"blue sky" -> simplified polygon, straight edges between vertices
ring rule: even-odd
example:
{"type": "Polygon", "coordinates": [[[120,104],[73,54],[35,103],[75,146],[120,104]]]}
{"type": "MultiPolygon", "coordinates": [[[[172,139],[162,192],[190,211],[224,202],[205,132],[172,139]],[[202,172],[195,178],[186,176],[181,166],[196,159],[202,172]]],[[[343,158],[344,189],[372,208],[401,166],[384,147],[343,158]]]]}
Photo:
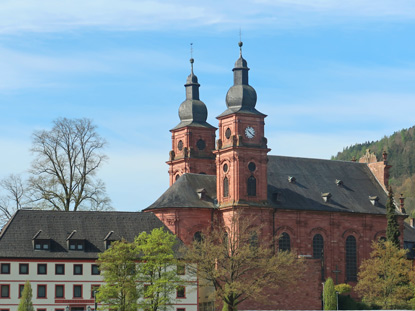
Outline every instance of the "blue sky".
{"type": "Polygon", "coordinates": [[[177,111],[185,96],[184,84],[189,73],[190,43],[193,43],[194,70],[199,79],[201,100],[207,105],[209,113],[208,122],[217,126],[216,116],[225,110],[225,95],[233,82],[232,69],[238,54],[239,29],[242,29],[243,54],[250,68],[250,84],[256,89],[258,96],[257,109],[266,114],[266,134],[272,154],[303,157],[328,158],[350,144],[379,139],[396,131],[414,125],[415,107],[415,1],[314,0],[166,1],[100,0],[45,1],[5,0],[0,2],[0,168],[0,179],[12,173],[24,173],[29,169],[32,157],[30,153],[31,135],[34,130],[51,128],[52,121],[58,117],[77,118],[90,117],[98,127],[98,132],[110,142],[106,149],[109,159],[99,173],[117,210],[141,210],[157,199],[168,187],[167,161],[171,143],[169,130],[179,122],[177,111]]]}

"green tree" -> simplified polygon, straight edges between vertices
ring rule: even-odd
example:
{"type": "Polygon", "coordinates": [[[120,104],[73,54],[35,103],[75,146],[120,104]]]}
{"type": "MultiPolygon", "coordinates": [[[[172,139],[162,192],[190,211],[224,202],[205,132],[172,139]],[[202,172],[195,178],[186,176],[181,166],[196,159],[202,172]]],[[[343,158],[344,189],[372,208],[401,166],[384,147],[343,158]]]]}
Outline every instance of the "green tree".
{"type": "Polygon", "coordinates": [[[324,304],[324,310],[337,310],[337,300],[335,288],[333,280],[329,277],[324,284],[323,300],[324,304]]]}
{"type": "Polygon", "coordinates": [[[359,281],[354,290],[362,297],[365,303],[379,306],[383,309],[390,309],[406,307],[409,301],[413,296],[413,289],[414,273],[411,268],[411,261],[406,259],[406,250],[400,249],[390,241],[384,242],[380,241],[377,243],[373,242],[373,250],[369,258],[362,263],[358,276],[359,281]]]}
{"type": "Polygon", "coordinates": [[[248,299],[255,300],[266,300],[268,288],[274,290],[282,286],[294,285],[297,280],[303,275],[305,266],[303,261],[299,259],[291,252],[282,251],[275,254],[273,250],[273,241],[260,236],[261,226],[255,225],[256,219],[236,212],[233,217],[223,220],[216,220],[211,229],[204,232],[202,238],[193,242],[185,251],[185,259],[196,264],[192,272],[199,275],[199,279],[206,280],[208,286],[214,286],[216,298],[222,301],[227,311],[235,311],[238,305],[248,299]]]}
{"type": "Polygon", "coordinates": [[[389,241],[393,243],[396,247],[400,247],[400,242],[399,237],[400,235],[399,226],[396,215],[395,209],[395,205],[393,199],[393,192],[391,187],[389,187],[389,191],[388,198],[386,206],[386,210],[387,224],[386,235],[387,241],[389,241]]]}
{"type": "Polygon", "coordinates": [[[33,311],[35,310],[32,303],[32,290],[31,285],[29,281],[26,281],[21,298],[20,297],[20,302],[18,307],[18,311],[33,311]]]}
{"type": "Polygon", "coordinates": [[[140,309],[147,310],[156,311],[165,306],[173,304],[172,294],[175,293],[177,288],[183,285],[183,281],[177,272],[178,263],[174,255],[174,247],[177,242],[176,237],[162,228],[158,228],[153,230],[150,234],[143,232],[134,240],[136,254],[140,254],[140,263],[137,269],[139,284],[140,299],[138,305],[140,309]]]}
{"type": "Polygon", "coordinates": [[[105,282],[99,289],[96,295],[97,301],[106,305],[111,306],[110,309],[121,311],[137,311],[137,300],[139,296],[136,285],[136,263],[138,257],[133,244],[123,240],[121,240],[112,244],[110,248],[99,255],[98,263],[101,274],[105,282]]]}

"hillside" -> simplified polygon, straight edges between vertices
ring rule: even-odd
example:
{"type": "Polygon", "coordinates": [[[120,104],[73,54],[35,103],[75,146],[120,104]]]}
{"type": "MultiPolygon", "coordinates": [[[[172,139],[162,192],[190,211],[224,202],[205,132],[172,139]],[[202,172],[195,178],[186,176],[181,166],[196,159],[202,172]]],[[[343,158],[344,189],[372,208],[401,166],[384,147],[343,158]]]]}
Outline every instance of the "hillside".
{"type": "Polygon", "coordinates": [[[377,141],[367,142],[350,146],[345,148],[335,156],[332,157],[333,160],[344,160],[349,161],[354,157],[358,159],[365,154],[367,149],[369,149],[376,154],[379,161],[382,157],[383,150],[388,153],[388,163],[393,166],[390,171],[390,177],[389,182],[392,187],[395,194],[395,199],[397,200],[402,193],[406,199],[405,202],[405,207],[408,214],[415,216],[415,126],[408,129],[404,129],[394,133],[390,136],[386,136],[377,141]]]}

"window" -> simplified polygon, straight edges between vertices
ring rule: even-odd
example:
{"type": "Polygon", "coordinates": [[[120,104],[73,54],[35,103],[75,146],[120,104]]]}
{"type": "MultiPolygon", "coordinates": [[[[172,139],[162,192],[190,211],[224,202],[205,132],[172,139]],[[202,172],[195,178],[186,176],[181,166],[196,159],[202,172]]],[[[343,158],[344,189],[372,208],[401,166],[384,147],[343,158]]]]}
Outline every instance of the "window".
{"type": "Polygon", "coordinates": [[[73,297],[76,298],[81,298],[82,296],[82,285],[74,285],[73,290],[73,297]]]}
{"type": "Polygon", "coordinates": [[[185,265],[181,264],[177,265],[177,275],[185,275],[185,265]]]}
{"type": "Polygon", "coordinates": [[[201,242],[202,240],[202,233],[199,231],[197,231],[194,235],[193,239],[194,241],[201,242]]]}
{"type": "Polygon", "coordinates": [[[100,285],[91,285],[91,299],[94,299],[95,297],[96,292],[99,290],[100,285]]]}
{"type": "Polygon", "coordinates": [[[346,281],[356,281],[357,279],[357,261],[356,244],[356,240],[354,236],[348,236],[346,240],[346,281]]]}
{"type": "Polygon", "coordinates": [[[229,182],[227,177],[225,177],[223,181],[223,197],[228,197],[229,195],[229,182]]]}
{"type": "Polygon", "coordinates": [[[319,259],[323,258],[324,250],[324,240],[321,234],[316,234],[313,238],[313,257],[317,259],[319,259]]]}
{"type": "Polygon", "coordinates": [[[247,192],[248,196],[256,196],[256,180],[254,176],[250,176],[247,181],[247,192]]]}
{"type": "Polygon", "coordinates": [[[290,235],[285,232],[284,231],[281,235],[281,237],[279,239],[279,250],[282,251],[290,251],[290,235]]]}
{"type": "Polygon", "coordinates": [[[98,265],[94,264],[92,264],[91,267],[91,274],[94,275],[99,275],[100,273],[98,265]]]}
{"type": "Polygon", "coordinates": [[[0,286],[1,294],[1,298],[10,298],[10,285],[3,284],[0,286]]]}
{"type": "Polygon", "coordinates": [[[23,293],[24,288],[24,284],[20,284],[19,287],[19,293],[18,298],[21,298],[23,293]]]}
{"type": "Polygon", "coordinates": [[[38,285],[37,288],[37,298],[46,298],[46,293],[47,295],[46,290],[46,285],[38,285]]]}
{"type": "Polygon", "coordinates": [[[38,264],[37,269],[37,271],[38,275],[42,275],[47,274],[47,264],[38,264]]]}
{"type": "Polygon", "coordinates": [[[10,274],[10,263],[2,263],[1,266],[1,274],[10,274]]]}
{"type": "Polygon", "coordinates": [[[28,274],[29,272],[29,264],[25,263],[27,264],[20,263],[22,264],[19,264],[19,274],[28,274]]]}
{"type": "Polygon", "coordinates": [[[37,250],[49,250],[50,248],[50,241],[46,240],[35,240],[34,243],[34,249],[37,250]]]}
{"type": "Polygon", "coordinates": [[[65,273],[65,265],[63,264],[55,264],[55,274],[58,275],[64,275],[65,273]]]}
{"type": "Polygon", "coordinates": [[[177,293],[176,298],[185,298],[185,287],[183,286],[178,286],[177,289],[177,293]]]}
{"type": "Polygon", "coordinates": [[[64,285],[55,285],[55,298],[64,298],[64,285]]]}
{"type": "Polygon", "coordinates": [[[84,240],[70,240],[69,243],[69,249],[71,250],[75,250],[79,251],[84,250],[84,240]]]}
{"type": "Polygon", "coordinates": [[[249,239],[250,247],[253,249],[257,249],[258,247],[258,235],[256,231],[252,231],[250,235],[250,241],[249,239]]]}
{"type": "Polygon", "coordinates": [[[184,311],[187,309],[183,308],[177,308],[176,311],[184,311]]]}
{"type": "Polygon", "coordinates": [[[82,264],[74,264],[74,272],[73,270],[74,275],[82,275],[83,273],[83,268],[82,264]]]}

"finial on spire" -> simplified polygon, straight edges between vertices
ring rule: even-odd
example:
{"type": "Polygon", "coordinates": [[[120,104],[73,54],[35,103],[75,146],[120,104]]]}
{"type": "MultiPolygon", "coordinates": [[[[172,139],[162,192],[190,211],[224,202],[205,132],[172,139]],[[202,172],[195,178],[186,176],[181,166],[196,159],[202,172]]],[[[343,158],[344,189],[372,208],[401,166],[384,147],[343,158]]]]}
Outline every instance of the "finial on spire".
{"type": "Polygon", "coordinates": [[[193,74],[193,65],[194,61],[193,56],[193,43],[190,43],[190,52],[191,56],[190,60],[191,66],[191,74],[193,74]]]}
{"type": "Polygon", "coordinates": [[[239,34],[240,39],[238,45],[240,48],[240,55],[242,58],[242,49],[243,43],[241,37],[241,29],[240,27],[239,34]]]}

